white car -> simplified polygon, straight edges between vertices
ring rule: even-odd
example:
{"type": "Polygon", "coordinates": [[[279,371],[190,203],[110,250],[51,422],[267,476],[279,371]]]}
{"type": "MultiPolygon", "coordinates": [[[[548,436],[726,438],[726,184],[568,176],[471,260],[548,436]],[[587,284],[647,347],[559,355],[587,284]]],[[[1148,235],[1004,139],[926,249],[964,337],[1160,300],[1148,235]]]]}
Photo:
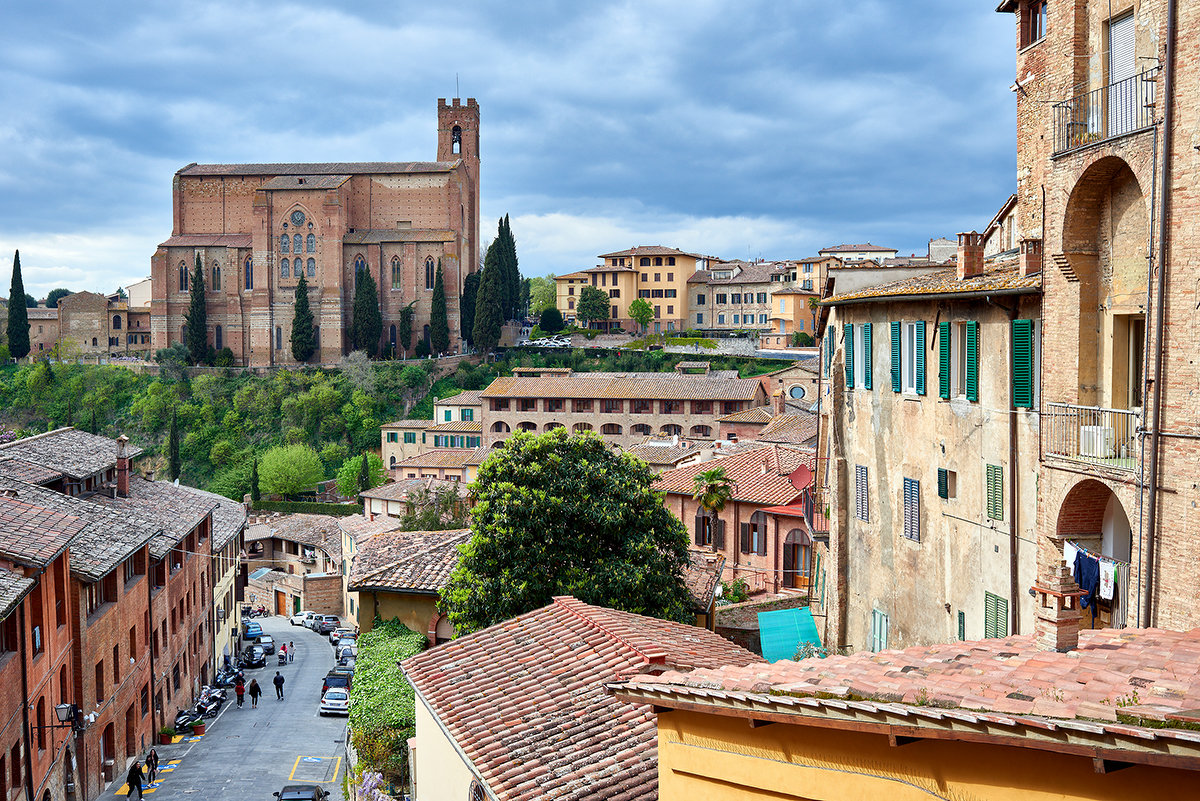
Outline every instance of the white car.
{"type": "Polygon", "coordinates": [[[291,625],[308,626],[313,616],[317,613],[310,611],[301,611],[289,617],[291,625]]]}
{"type": "Polygon", "coordinates": [[[344,715],[348,715],[349,711],[349,694],[346,689],[334,687],[326,691],[322,698],[320,704],[319,713],[322,717],[327,714],[344,715]]]}

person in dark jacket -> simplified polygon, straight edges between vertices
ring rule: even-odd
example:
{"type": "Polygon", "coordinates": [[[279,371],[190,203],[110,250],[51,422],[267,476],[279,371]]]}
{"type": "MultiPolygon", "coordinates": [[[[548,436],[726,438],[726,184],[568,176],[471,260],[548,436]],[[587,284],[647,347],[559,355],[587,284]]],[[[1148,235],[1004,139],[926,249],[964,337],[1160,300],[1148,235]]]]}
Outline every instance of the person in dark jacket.
{"type": "Polygon", "coordinates": [[[139,763],[135,760],[131,766],[127,776],[128,796],[131,800],[135,791],[136,791],[139,801],[143,798],[143,774],[139,763]]]}
{"type": "Polygon", "coordinates": [[[252,679],[248,689],[248,694],[250,695],[252,703],[252,708],[256,708],[258,700],[262,693],[262,691],[256,679],[252,679]]]}
{"type": "Polygon", "coordinates": [[[239,708],[243,706],[246,689],[243,679],[239,679],[235,685],[235,692],[237,705],[239,708]]]}
{"type": "Polygon", "coordinates": [[[159,760],[156,749],[152,748],[147,755],[145,762],[147,773],[146,781],[147,785],[151,785],[155,782],[157,775],[157,771],[159,760]]]}
{"type": "Polygon", "coordinates": [[[273,681],[275,687],[277,692],[277,700],[283,700],[284,696],[283,692],[283,688],[285,680],[281,673],[277,671],[273,681]]]}

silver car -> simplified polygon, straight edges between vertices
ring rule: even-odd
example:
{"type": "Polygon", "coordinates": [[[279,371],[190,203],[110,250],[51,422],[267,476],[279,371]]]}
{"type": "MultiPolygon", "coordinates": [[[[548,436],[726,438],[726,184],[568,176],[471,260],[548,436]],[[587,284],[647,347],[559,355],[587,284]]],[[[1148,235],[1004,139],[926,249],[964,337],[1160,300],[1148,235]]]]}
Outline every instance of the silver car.
{"type": "Polygon", "coordinates": [[[323,695],[320,703],[319,714],[322,716],[329,714],[342,715],[348,715],[349,711],[349,693],[346,689],[334,687],[327,690],[323,695]]]}

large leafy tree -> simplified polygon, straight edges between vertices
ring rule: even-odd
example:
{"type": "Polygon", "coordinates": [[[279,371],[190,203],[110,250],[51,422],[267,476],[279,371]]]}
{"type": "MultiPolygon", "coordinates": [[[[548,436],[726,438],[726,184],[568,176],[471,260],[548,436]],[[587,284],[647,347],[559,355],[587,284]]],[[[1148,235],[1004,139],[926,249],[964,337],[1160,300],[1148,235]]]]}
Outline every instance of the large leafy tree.
{"type": "Polygon", "coordinates": [[[482,353],[494,350],[498,343],[504,319],[502,288],[502,269],[499,263],[499,247],[497,241],[493,241],[487,252],[475,308],[475,317],[473,329],[473,343],[482,353]]]}
{"type": "Polygon", "coordinates": [[[57,308],[59,301],[63,298],[73,294],[72,291],[64,288],[52,289],[47,295],[46,302],[46,308],[57,308]]]}
{"type": "Polygon", "coordinates": [[[6,332],[9,351],[13,358],[20,359],[28,355],[30,348],[28,315],[26,305],[21,301],[26,295],[23,284],[19,254],[18,249],[14,254],[11,284],[10,289],[6,332]]]}
{"type": "Polygon", "coordinates": [[[336,484],[340,495],[347,497],[353,497],[358,493],[381,485],[386,482],[387,477],[382,460],[378,455],[370,452],[364,452],[362,457],[352,456],[347,458],[338,470],[336,476],[336,484]],[[367,466],[366,479],[366,487],[362,485],[364,460],[367,466]]]}
{"type": "Polygon", "coordinates": [[[468,342],[472,342],[476,300],[478,293],[480,281],[480,272],[475,272],[466,276],[462,294],[459,302],[461,329],[462,338],[468,342]]]}
{"type": "Polygon", "coordinates": [[[631,302],[628,308],[629,317],[641,326],[644,334],[648,325],[653,318],[653,308],[650,303],[643,298],[637,298],[631,302]]]}
{"type": "Polygon", "coordinates": [[[263,455],[258,468],[260,489],[264,492],[289,497],[313,486],[325,478],[324,468],[316,451],[308,445],[295,444],[270,448],[263,455]]]}
{"type": "Polygon", "coordinates": [[[584,286],[581,290],[576,309],[576,317],[590,326],[591,323],[609,319],[610,312],[608,296],[601,290],[591,286],[584,286]]]}
{"type": "Polygon", "coordinates": [[[185,318],[186,328],[186,346],[188,350],[189,360],[192,364],[202,364],[208,361],[207,313],[205,280],[200,256],[197,252],[192,280],[190,285],[189,308],[185,318]]]}
{"type": "Polygon", "coordinates": [[[362,350],[373,358],[377,353],[382,331],[382,319],[379,302],[377,286],[369,270],[364,269],[357,272],[352,314],[351,335],[354,350],[362,350]]]}
{"type": "Polygon", "coordinates": [[[480,468],[478,479],[471,487],[477,502],[472,512],[472,536],[442,595],[442,606],[459,632],[474,631],[548,604],[555,595],[569,594],[589,603],[678,621],[690,620],[690,599],[682,577],[689,556],[685,528],[663,505],[661,495],[652,489],[654,476],[644,462],[616,452],[595,435],[569,435],[564,427],[535,437],[520,431],[495,450],[480,468]]]}
{"type": "Polygon", "coordinates": [[[316,345],[314,333],[314,321],[309,302],[307,281],[302,273],[296,287],[295,292],[294,310],[291,335],[291,350],[293,358],[299,362],[308,362],[316,351],[316,345]]]}
{"type": "Polygon", "coordinates": [[[556,305],[556,286],[555,275],[552,273],[545,277],[535,276],[527,279],[530,294],[529,299],[529,310],[531,314],[538,315],[545,309],[556,305]]]}
{"type": "Polygon", "coordinates": [[[449,349],[449,332],[445,291],[441,258],[437,265],[432,302],[430,324],[430,336],[432,352],[436,355],[446,353],[449,349]]]}

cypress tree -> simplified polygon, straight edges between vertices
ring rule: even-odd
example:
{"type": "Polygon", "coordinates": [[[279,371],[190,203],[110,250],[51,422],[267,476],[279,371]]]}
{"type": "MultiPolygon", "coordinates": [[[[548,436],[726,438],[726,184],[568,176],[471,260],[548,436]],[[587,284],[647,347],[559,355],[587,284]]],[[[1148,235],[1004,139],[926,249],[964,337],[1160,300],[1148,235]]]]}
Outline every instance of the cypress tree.
{"type": "Polygon", "coordinates": [[[186,342],[191,364],[205,364],[208,357],[207,315],[204,278],[200,255],[197,252],[194,272],[190,287],[189,308],[185,319],[187,329],[186,342]]]}
{"type": "Polygon", "coordinates": [[[314,321],[309,302],[308,287],[305,276],[302,274],[296,287],[291,337],[291,348],[293,359],[299,362],[308,362],[312,357],[316,349],[314,333],[314,321]]]}
{"type": "Polygon", "coordinates": [[[179,478],[181,467],[180,454],[179,449],[180,445],[178,428],[177,423],[177,412],[173,411],[171,422],[168,435],[168,471],[169,479],[173,481],[179,478]]]}
{"type": "Polygon", "coordinates": [[[460,308],[461,331],[463,339],[469,343],[473,342],[473,331],[476,301],[480,282],[480,272],[475,272],[466,276],[462,293],[459,304],[460,308]]]}
{"type": "Polygon", "coordinates": [[[368,459],[368,455],[365,451],[362,455],[361,464],[358,479],[358,486],[359,492],[365,492],[371,489],[370,484],[370,472],[368,459]]]}
{"type": "Polygon", "coordinates": [[[252,467],[250,479],[250,493],[252,502],[257,503],[260,499],[259,479],[257,466],[258,462],[256,455],[252,462],[252,467]]]}
{"type": "Polygon", "coordinates": [[[519,316],[523,306],[524,290],[520,273],[516,251],[515,237],[512,232],[508,213],[503,220],[503,255],[506,273],[510,303],[507,314],[509,319],[515,319],[519,316]]]}
{"type": "Polygon", "coordinates": [[[438,259],[432,302],[430,325],[430,335],[432,352],[436,355],[446,353],[449,349],[449,333],[445,292],[441,259],[438,259]]]}
{"type": "Polygon", "coordinates": [[[398,327],[398,345],[403,351],[405,358],[407,358],[407,351],[411,346],[412,328],[414,313],[414,302],[409,304],[402,310],[398,327]]]}
{"type": "Polygon", "coordinates": [[[377,286],[369,271],[365,269],[357,273],[352,313],[351,335],[354,349],[364,351],[372,358],[377,355],[380,339],[382,335],[382,318],[379,304],[377,286]]]}
{"type": "Polygon", "coordinates": [[[25,358],[30,351],[28,315],[25,301],[26,294],[23,285],[19,256],[19,249],[14,254],[13,266],[8,308],[7,329],[7,337],[10,354],[15,359],[25,358]]]}
{"type": "Polygon", "coordinates": [[[489,247],[485,259],[485,266],[481,276],[480,285],[476,301],[473,331],[473,341],[478,349],[483,352],[489,352],[497,346],[504,319],[502,300],[502,281],[501,268],[497,262],[499,257],[498,242],[494,241],[489,247]]]}

